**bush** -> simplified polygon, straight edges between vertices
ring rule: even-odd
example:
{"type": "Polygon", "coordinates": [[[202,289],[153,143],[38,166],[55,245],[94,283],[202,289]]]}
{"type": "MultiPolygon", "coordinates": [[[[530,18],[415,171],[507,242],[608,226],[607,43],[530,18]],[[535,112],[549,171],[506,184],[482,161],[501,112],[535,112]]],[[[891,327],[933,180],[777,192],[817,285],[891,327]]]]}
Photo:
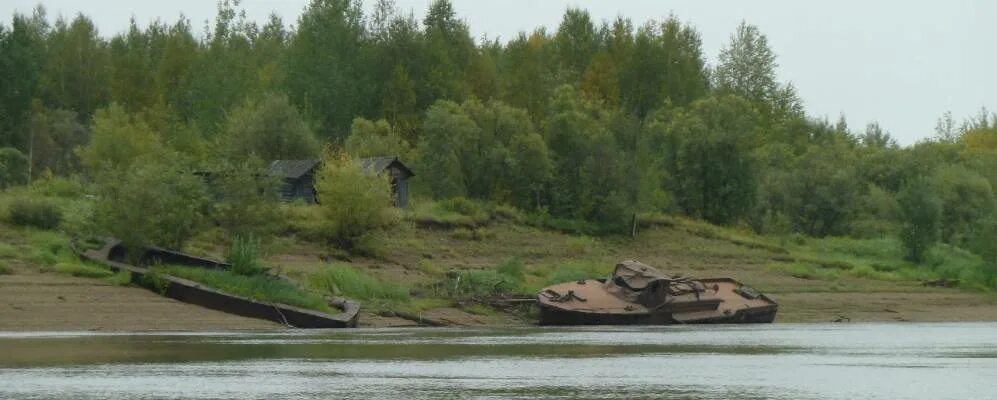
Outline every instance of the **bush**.
{"type": "Polygon", "coordinates": [[[259,275],[265,273],[266,269],[261,262],[261,256],[260,241],[251,235],[245,237],[241,236],[234,239],[227,258],[228,263],[231,265],[231,271],[237,274],[247,276],[259,275]]]}
{"type": "Polygon", "coordinates": [[[104,234],[108,234],[120,239],[125,246],[131,249],[152,245],[174,248],[182,248],[183,244],[198,232],[207,213],[206,190],[201,178],[180,167],[184,162],[170,155],[164,158],[144,158],[130,167],[123,170],[106,171],[98,178],[98,197],[94,208],[95,226],[104,234]]]}
{"type": "Polygon", "coordinates": [[[8,213],[9,221],[14,224],[24,226],[30,226],[46,230],[56,228],[62,220],[62,212],[54,203],[46,199],[38,198],[25,198],[21,197],[16,199],[10,203],[8,213]]]}
{"type": "Polygon", "coordinates": [[[320,202],[319,207],[324,217],[322,224],[322,236],[330,243],[347,250],[362,253],[371,253],[375,249],[363,245],[373,243],[370,236],[375,235],[398,222],[398,214],[393,205],[391,189],[387,177],[367,175],[348,154],[327,152],[321,170],[317,173],[316,192],[320,202]]]}
{"type": "Polygon", "coordinates": [[[367,274],[345,265],[332,265],[318,273],[311,276],[308,283],[313,287],[334,295],[363,300],[383,300],[404,301],[409,299],[408,290],[400,286],[379,280],[367,274]]]}
{"type": "Polygon", "coordinates": [[[3,261],[0,261],[0,275],[6,275],[13,274],[13,269],[3,261]]]}

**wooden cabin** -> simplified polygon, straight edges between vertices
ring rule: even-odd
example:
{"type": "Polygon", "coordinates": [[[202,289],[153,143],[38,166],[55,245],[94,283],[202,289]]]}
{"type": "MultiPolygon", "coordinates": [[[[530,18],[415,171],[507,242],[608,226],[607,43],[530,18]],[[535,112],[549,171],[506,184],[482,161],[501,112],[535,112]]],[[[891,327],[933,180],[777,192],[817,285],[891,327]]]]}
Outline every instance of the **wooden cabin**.
{"type": "MultiPolygon", "coordinates": [[[[311,160],[277,160],[272,162],[267,170],[267,174],[280,179],[279,197],[281,201],[290,202],[301,200],[308,204],[314,204],[318,202],[315,188],[315,175],[321,164],[321,160],[313,159],[311,160]]],[[[363,171],[369,175],[381,175],[388,174],[390,180],[395,207],[405,208],[408,202],[409,188],[408,180],[415,174],[395,156],[383,157],[361,158],[356,160],[363,171]]]]}

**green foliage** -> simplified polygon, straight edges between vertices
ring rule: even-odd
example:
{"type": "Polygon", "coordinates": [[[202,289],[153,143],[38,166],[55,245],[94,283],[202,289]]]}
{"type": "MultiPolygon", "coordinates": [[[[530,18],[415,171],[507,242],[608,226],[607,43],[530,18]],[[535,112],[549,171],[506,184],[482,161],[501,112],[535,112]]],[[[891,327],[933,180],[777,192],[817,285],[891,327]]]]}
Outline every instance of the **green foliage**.
{"type": "Polygon", "coordinates": [[[350,136],[345,139],[345,150],[354,157],[362,158],[367,157],[398,156],[407,163],[411,163],[415,159],[413,150],[409,143],[402,137],[400,133],[385,120],[372,121],[357,117],[353,121],[350,131],[350,136]]]}
{"type": "Polygon", "coordinates": [[[79,147],[86,145],[89,139],[89,132],[87,127],[79,122],[76,112],[58,109],[48,109],[39,106],[33,113],[30,123],[30,133],[32,137],[32,170],[35,177],[43,173],[66,175],[80,171],[80,161],[74,150],[79,147]]]}
{"type": "Polygon", "coordinates": [[[940,198],[942,204],[941,227],[941,239],[948,243],[959,245],[967,245],[973,238],[974,234],[978,229],[980,222],[985,220],[995,209],[995,200],[993,190],[990,184],[985,178],[962,165],[946,165],[936,170],[931,180],[933,188],[940,198]]]}
{"type": "Polygon", "coordinates": [[[251,235],[247,236],[238,236],[234,238],[226,260],[231,266],[231,270],[234,274],[249,276],[260,275],[266,272],[266,267],[262,264],[261,255],[261,248],[259,239],[251,235]]]}
{"type": "Polygon", "coordinates": [[[199,230],[207,213],[206,192],[203,182],[175,159],[146,158],[127,169],[107,171],[101,175],[97,184],[97,198],[94,215],[96,227],[100,232],[111,235],[121,240],[126,247],[135,248],[152,245],[179,248],[199,230]]]}
{"type": "Polygon", "coordinates": [[[210,189],[215,199],[211,213],[214,220],[227,234],[229,238],[249,235],[264,238],[274,232],[279,219],[279,211],[276,206],[278,181],[268,176],[261,176],[262,163],[250,159],[243,162],[221,166],[219,171],[212,173],[208,178],[210,189]]]}
{"type": "Polygon", "coordinates": [[[928,253],[932,247],[939,239],[941,223],[942,203],[933,192],[929,182],[923,179],[910,182],[898,195],[898,199],[903,215],[903,225],[900,233],[900,237],[907,251],[906,258],[911,261],[920,263],[925,261],[928,253]]]}
{"type": "Polygon", "coordinates": [[[26,184],[29,178],[28,173],[28,158],[18,150],[13,148],[0,148],[0,190],[8,187],[26,184]]]}
{"type": "Polygon", "coordinates": [[[10,275],[14,273],[14,270],[5,262],[7,261],[0,260],[0,275],[10,275]]]}
{"type": "Polygon", "coordinates": [[[132,281],[132,276],[130,272],[126,270],[120,270],[108,277],[104,279],[113,285],[118,286],[129,286],[132,281]]]}
{"type": "Polygon", "coordinates": [[[113,276],[114,272],[107,268],[90,265],[77,262],[61,262],[54,265],[54,270],[59,273],[65,274],[78,277],[97,278],[107,278],[113,276]]]}
{"type": "Polygon", "coordinates": [[[675,193],[679,204],[687,214],[718,224],[730,224],[745,216],[755,202],[755,175],[748,147],[755,134],[757,115],[751,103],[734,96],[721,96],[697,101],[690,105],[689,110],[680,114],[674,119],[671,130],[679,144],[677,148],[675,178],[676,184],[675,193]]]}
{"type": "Polygon", "coordinates": [[[88,144],[78,150],[78,154],[84,166],[90,174],[98,174],[107,170],[120,171],[130,168],[138,159],[152,154],[161,149],[160,138],[149,126],[144,120],[128,113],[120,106],[112,103],[109,107],[98,110],[94,116],[91,137],[88,144]]]}
{"type": "Polygon", "coordinates": [[[7,218],[10,222],[16,225],[35,227],[41,229],[53,229],[59,226],[62,219],[62,211],[52,202],[44,198],[26,197],[18,197],[8,205],[7,218]]]}
{"type": "Polygon", "coordinates": [[[322,222],[322,235],[326,241],[347,250],[368,253],[375,251],[371,241],[379,232],[397,223],[399,218],[396,210],[393,206],[390,185],[386,177],[367,175],[356,162],[345,153],[335,154],[330,153],[325,156],[321,169],[316,174],[316,190],[324,220],[322,222]]]}
{"type": "MultiPolygon", "coordinates": [[[[231,271],[166,265],[153,267],[152,271],[157,274],[174,276],[195,281],[217,290],[230,294],[247,297],[259,301],[282,304],[309,309],[328,312],[330,308],[323,297],[311,292],[304,290],[289,282],[277,277],[266,275],[257,275],[249,276],[237,274],[231,271]]],[[[152,278],[151,286],[161,291],[166,288],[162,278],[152,278]]],[[[150,273],[147,277],[154,275],[150,273]]]]}
{"type": "Polygon", "coordinates": [[[222,134],[219,138],[221,151],[231,160],[238,162],[251,157],[268,162],[274,160],[295,160],[316,158],[320,153],[320,147],[311,129],[286,96],[269,94],[258,98],[249,99],[227,115],[222,134]]]}
{"type": "Polygon", "coordinates": [[[308,281],[311,287],[336,296],[343,296],[349,298],[362,300],[407,301],[410,297],[407,289],[399,285],[377,279],[363,272],[346,265],[331,265],[320,272],[309,277],[308,281]]]}

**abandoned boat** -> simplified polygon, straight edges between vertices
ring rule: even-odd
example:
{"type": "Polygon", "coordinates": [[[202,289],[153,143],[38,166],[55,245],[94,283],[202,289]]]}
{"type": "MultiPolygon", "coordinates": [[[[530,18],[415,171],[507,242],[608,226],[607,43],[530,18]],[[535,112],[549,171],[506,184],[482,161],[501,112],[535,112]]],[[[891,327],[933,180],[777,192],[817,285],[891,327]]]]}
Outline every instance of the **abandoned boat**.
{"type": "Polygon", "coordinates": [[[693,279],[667,275],[645,264],[631,260],[618,263],[609,279],[591,279],[553,285],[543,289],[537,296],[540,310],[539,325],[636,325],[690,324],[707,323],[768,323],[774,320],[778,306],[772,299],[730,278],[693,279]]]}
{"type": "Polygon", "coordinates": [[[154,289],[160,294],[182,302],[241,316],[273,321],[289,327],[302,328],[357,328],[360,304],[351,300],[340,298],[327,298],[328,305],[339,313],[331,314],[284,304],[262,301],[224,292],[190,280],[167,275],[154,274],[147,266],[159,264],[168,264],[209,269],[229,269],[230,265],[222,262],[195,256],[172,250],[152,246],[143,248],[134,265],[128,259],[125,248],[118,239],[104,238],[84,241],[74,240],[71,244],[73,251],[83,259],[106,266],[115,271],[128,271],[132,284],[147,287],[150,281],[157,281],[154,289]]]}

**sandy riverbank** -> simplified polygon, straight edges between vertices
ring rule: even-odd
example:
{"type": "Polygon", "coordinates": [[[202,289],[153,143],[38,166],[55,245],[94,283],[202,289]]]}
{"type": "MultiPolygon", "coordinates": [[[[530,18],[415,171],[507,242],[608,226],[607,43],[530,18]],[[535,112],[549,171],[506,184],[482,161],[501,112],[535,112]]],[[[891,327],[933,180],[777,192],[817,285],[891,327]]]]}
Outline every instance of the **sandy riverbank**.
{"type": "MultiPolygon", "coordinates": [[[[57,274],[28,272],[0,276],[0,331],[197,331],[285,329],[279,325],[267,321],[245,318],[182,303],[141,288],[115,286],[100,280],[65,276],[57,274]]],[[[870,293],[781,293],[773,296],[780,302],[780,312],[776,322],[828,322],[845,315],[853,322],[886,321],[938,322],[973,321],[997,321],[997,300],[992,296],[949,289],[938,289],[925,292],[908,293],[896,292],[870,293]]],[[[522,325],[531,322],[508,315],[473,315],[454,308],[439,308],[425,311],[425,317],[459,326],[522,325]]],[[[414,325],[412,320],[362,313],[361,326],[378,327],[414,325]]]]}

